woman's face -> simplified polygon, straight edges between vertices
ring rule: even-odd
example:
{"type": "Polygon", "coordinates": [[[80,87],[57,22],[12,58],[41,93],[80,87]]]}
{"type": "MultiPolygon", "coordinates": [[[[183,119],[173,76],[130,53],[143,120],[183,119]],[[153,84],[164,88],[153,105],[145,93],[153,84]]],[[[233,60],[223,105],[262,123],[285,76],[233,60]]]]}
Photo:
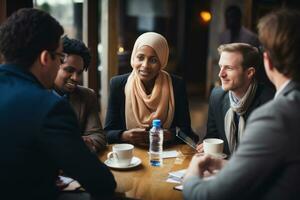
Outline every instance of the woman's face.
{"type": "Polygon", "coordinates": [[[154,80],[158,74],[161,68],[161,65],[157,55],[153,48],[145,45],[145,46],[140,47],[135,55],[133,62],[133,68],[136,70],[139,77],[143,83],[147,83],[154,80]]]}

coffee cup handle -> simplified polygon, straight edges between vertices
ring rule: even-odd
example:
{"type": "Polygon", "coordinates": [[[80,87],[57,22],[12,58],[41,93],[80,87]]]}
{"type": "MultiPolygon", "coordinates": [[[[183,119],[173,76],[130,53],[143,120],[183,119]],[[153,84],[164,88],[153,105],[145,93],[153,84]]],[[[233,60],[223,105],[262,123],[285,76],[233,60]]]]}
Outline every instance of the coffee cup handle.
{"type": "Polygon", "coordinates": [[[116,153],[114,152],[110,152],[107,154],[107,158],[111,160],[112,160],[116,158],[117,159],[118,158],[116,153]]]}

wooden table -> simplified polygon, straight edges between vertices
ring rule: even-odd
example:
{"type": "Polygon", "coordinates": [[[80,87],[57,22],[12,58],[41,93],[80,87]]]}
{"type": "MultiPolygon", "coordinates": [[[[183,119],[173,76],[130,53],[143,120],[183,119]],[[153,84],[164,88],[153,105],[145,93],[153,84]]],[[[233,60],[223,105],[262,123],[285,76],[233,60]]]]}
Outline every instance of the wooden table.
{"type": "MultiPolygon", "coordinates": [[[[122,194],[126,197],[137,199],[149,200],[153,199],[154,200],[173,199],[171,200],[183,199],[182,192],[172,189],[177,184],[165,182],[167,178],[169,172],[187,168],[190,161],[195,152],[193,149],[188,146],[183,144],[179,144],[166,148],[165,146],[164,150],[175,150],[179,151],[183,154],[177,158],[173,158],[163,159],[163,166],[159,167],[154,167],[149,164],[148,148],[135,147],[134,151],[134,155],[142,160],[142,164],[134,168],[130,169],[123,170],[111,169],[117,182],[117,187],[116,192],[122,194]]],[[[104,162],[107,158],[107,153],[111,151],[112,147],[111,144],[106,151],[99,155],[99,158],[104,162]]]]}

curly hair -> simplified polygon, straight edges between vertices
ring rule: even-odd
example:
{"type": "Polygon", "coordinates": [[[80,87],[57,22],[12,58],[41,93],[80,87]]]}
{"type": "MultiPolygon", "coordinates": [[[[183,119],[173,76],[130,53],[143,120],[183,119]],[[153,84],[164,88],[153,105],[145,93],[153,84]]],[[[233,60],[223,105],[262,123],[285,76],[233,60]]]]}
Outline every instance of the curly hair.
{"type": "Polygon", "coordinates": [[[5,63],[16,64],[21,66],[25,68],[30,68],[35,61],[39,55],[43,50],[54,51],[59,47],[59,43],[60,39],[64,32],[63,27],[51,16],[47,13],[41,10],[30,8],[22,8],[14,13],[1,25],[0,30],[0,52],[2,55],[5,63]]]}
{"type": "Polygon", "coordinates": [[[73,54],[82,57],[84,64],[83,70],[87,70],[90,64],[91,60],[91,55],[89,50],[85,44],[81,41],[76,39],[71,39],[66,36],[65,35],[62,39],[63,43],[63,51],[68,54],[73,54]]]}

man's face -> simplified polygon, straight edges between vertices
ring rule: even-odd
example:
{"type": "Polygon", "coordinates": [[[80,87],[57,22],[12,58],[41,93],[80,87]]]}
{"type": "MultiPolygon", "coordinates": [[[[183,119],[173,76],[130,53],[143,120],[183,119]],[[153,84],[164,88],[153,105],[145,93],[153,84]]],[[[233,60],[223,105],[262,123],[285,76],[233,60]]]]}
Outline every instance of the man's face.
{"type": "Polygon", "coordinates": [[[79,83],[80,83],[82,76],[84,64],[82,57],[78,55],[70,54],[67,57],[66,61],[61,65],[59,70],[58,71],[55,81],[55,87],[59,90],[65,93],[72,93],[76,88],[79,83]]]}
{"type": "Polygon", "coordinates": [[[243,55],[238,52],[222,52],[220,58],[219,63],[220,69],[219,76],[221,80],[222,86],[222,88],[226,91],[232,91],[238,97],[242,97],[246,91],[253,77],[253,74],[249,76],[248,70],[249,72],[250,68],[244,70],[242,66],[242,62],[243,60],[242,56],[243,55]]]}
{"type": "Polygon", "coordinates": [[[58,72],[59,68],[62,63],[62,59],[63,51],[62,43],[60,41],[59,47],[53,52],[54,58],[53,60],[51,59],[50,67],[48,68],[49,70],[45,76],[48,80],[46,81],[48,82],[46,87],[49,88],[53,88],[55,79],[58,72]]]}

